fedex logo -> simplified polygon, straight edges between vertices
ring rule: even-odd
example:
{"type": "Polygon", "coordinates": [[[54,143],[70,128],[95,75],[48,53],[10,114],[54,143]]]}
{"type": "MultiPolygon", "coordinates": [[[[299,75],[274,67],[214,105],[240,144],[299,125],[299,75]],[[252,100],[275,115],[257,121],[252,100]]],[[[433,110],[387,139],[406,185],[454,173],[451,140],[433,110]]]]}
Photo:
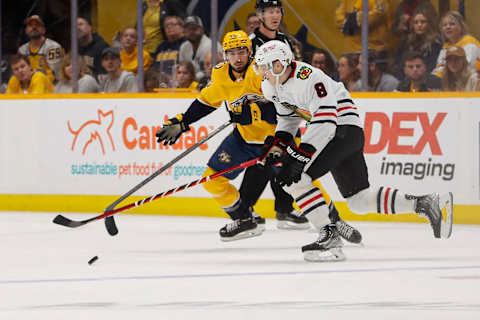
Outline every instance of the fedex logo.
{"type": "Polygon", "coordinates": [[[364,153],[378,153],[387,148],[387,154],[409,154],[420,155],[428,145],[432,155],[442,155],[442,151],[437,136],[437,132],[446,117],[447,113],[438,113],[431,117],[425,112],[395,112],[392,116],[379,112],[371,112],[366,113],[364,126],[365,138],[365,142],[364,153]],[[378,126],[380,129],[379,137],[373,134],[378,132],[378,126]],[[400,144],[401,139],[409,143],[400,144]]]}

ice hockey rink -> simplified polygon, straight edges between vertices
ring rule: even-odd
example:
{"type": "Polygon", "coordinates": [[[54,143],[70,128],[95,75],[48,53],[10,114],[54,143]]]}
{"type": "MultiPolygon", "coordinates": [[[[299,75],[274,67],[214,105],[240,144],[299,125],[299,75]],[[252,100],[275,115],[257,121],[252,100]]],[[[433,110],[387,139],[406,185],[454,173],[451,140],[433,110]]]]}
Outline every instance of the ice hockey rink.
{"type": "MultiPolygon", "coordinates": [[[[153,216],[120,214],[115,216],[120,232],[116,237],[109,236],[101,220],[76,229],[69,229],[52,223],[55,213],[0,212],[0,241],[1,245],[0,282],[0,319],[197,319],[323,319],[448,319],[480,319],[480,226],[454,225],[453,236],[447,240],[434,239],[429,224],[420,224],[351,222],[363,233],[364,247],[346,243],[344,250],[348,261],[332,263],[307,263],[303,259],[299,248],[317,237],[312,231],[278,231],[274,220],[267,220],[267,230],[262,236],[228,243],[219,241],[218,230],[228,220],[219,218],[153,216]],[[100,258],[91,265],[87,263],[94,255],[100,258]]],[[[64,214],[73,219],[83,219],[92,215],[64,214]]]]}

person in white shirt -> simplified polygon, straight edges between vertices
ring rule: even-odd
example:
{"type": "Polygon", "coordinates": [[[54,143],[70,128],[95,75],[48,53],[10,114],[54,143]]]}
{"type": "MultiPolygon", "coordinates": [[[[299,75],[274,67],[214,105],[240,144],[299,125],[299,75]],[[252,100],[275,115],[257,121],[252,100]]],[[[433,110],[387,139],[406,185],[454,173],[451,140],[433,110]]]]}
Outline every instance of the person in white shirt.
{"type": "Polygon", "coordinates": [[[138,92],[137,78],[133,73],[121,69],[121,60],[118,48],[108,47],[102,51],[102,66],[107,71],[107,75],[99,75],[100,86],[103,92],[107,93],[130,92],[138,92]]]}
{"type": "MultiPolygon", "coordinates": [[[[186,40],[179,48],[179,55],[178,59],[180,63],[185,61],[190,62],[194,65],[196,74],[196,80],[199,80],[206,76],[204,64],[206,54],[211,51],[212,45],[212,40],[204,34],[204,27],[201,18],[197,16],[188,16],[184,22],[184,29],[186,40]]],[[[222,55],[222,47],[220,43],[217,43],[217,51],[222,55]]]]}
{"type": "MultiPolygon", "coordinates": [[[[90,75],[90,71],[85,61],[83,56],[78,56],[78,93],[95,93],[99,92],[99,86],[96,80],[90,75]]],[[[73,72],[72,63],[72,58],[70,53],[63,58],[59,72],[59,82],[55,85],[54,93],[72,93],[72,77],[73,72]]]]}
{"type": "Polygon", "coordinates": [[[261,162],[267,165],[281,160],[282,166],[275,178],[294,198],[301,211],[318,230],[319,234],[318,240],[301,248],[306,261],[337,261],[346,259],[342,249],[343,245],[335,225],[330,223],[328,216],[328,207],[321,191],[313,186],[311,182],[331,172],[340,192],[353,212],[360,213],[398,214],[415,212],[429,220],[436,238],[447,238],[451,236],[453,211],[453,196],[451,192],[441,196],[437,193],[421,196],[407,195],[394,188],[386,187],[375,188],[370,186],[363,150],[365,140],[359,113],[359,109],[342,83],[336,82],[319,69],[315,68],[308,64],[293,60],[293,52],[284,42],[273,40],[261,46],[255,56],[255,66],[258,73],[263,76],[262,91],[266,99],[274,102],[279,117],[275,135],[266,138],[261,162]],[[293,142],[293,138],[304,118],[309,122],[298,146],[293,142]],[[442,207],[446,207],[446,222],[441,213],[442,207]]]}

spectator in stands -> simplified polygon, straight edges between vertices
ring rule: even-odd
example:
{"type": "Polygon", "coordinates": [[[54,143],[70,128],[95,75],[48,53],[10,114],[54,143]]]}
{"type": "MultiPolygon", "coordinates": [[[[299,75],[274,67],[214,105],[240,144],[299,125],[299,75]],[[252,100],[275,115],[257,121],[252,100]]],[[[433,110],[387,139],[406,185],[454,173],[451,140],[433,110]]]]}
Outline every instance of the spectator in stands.
{"type": "Polygon", "coordinates": [[[252,34],[255,30],[255,29],[259,28],[259,27],[261,23],[260,19],[255,12],[250,12],[247,17],[245,30],[248,35],[252,34]]]}
{"type": "MultiPolygon", "coordinates": [[[[387,64],[387,57],[385,52],[379,52],[375,50],[370,49],[368,55],[368,86],[367,91],[378,92],[387,92],[394,91],[398,87],[399,81],[393,76],[385,72],[387,64]]],[[[362,67],[362,53],[359,56],[359,62],[357,68],[361,75],[362,67]]],[[[359,80],[355,86],[354,91],[361,91],[361,80],[359,80]]]]}
{"type": "Polygon", "coordinates": [[[309,63],[310,64],[315,67],[322,70],[324,73],[333,78],[337,78],[336,77],[335,63],[329,52],[321,48],[316,48],[312,53],[309,63]]]}
{"type": "MultiPolygon", "coordinates": [[[[200,79],[205,76],[204,63],[205,56],[207,52],[211,51],[212,45],[212,40],[204,34],[204,28],[200,17],[196,16],[190,16],[185,19],[184,25],[185,35],[187,40],[180,46],[179,53],[179,62],[185,62],[183,61],[191,62],[194,66],[196,74],[196,79],[200,79]]],[[[217,50],[221,53],[222,47],[220,43],[217,43],[217,50]]]]}
{"type": "Polygon", "coordinates": [[[193,91],[198,89],[198,83],[195,79],[195,70],[193,64],[189,62],[184,61],[179,63],[176,68],[176,74],[177,88],[185,88],[189,89],[193,91]]]}
{"type": "MultiPolygon", "coordinates": [[[[477,74],[477,78],[480,80],[480,59],[477,59],[476,64],[475,63],[476,67],[475,70],[477,74]]],[[[477,83],[477,87],[476,91],[480,91],[480,81],[478,81],[477,83]]]]}
{"type": "MultiPolygon", "coordinates": [[[[78,93],[95,93],[99,92],[99,86],[97,82],[90,74],[90,70],[87,66],[83,57],[84,56],[79,56],[78,61],[78,93]]],[[[64,58],[61,64],[59,75],[59,81],[55,87],[54,93],[72,93],[72,77],[73,72],[72,63],[72,57],[69,52],[64,58]]]]}
{"type": "MultiPolygon", "coordinates": [[[[120,40],[123,48],[120,52],[120,55],[122,63],[122,70],[126,70],[135,74],[137,74],[138,70],[138,63],[137,36],[137,32],[135,28],[131,27],[126,27],[122,32],[120,40]]],[[[145,50],[143,50],[143,60],[144,72],[148,69],[153,62],[153,60],[149,53],[145,50]]]]}
{"type": "Polygon", "coordinates": [[[360,78],[360,73],[357,68],[359,55],[355,53],[344,53],[340,58],[338,62],[338,71],[339,79],[344,85],[346,89],[350,91],[354,91],[355,86],[360,78]]]}
{"type": "Polygon", "coordinates": [[[145,72],[144,77],[144,86],[145,92],[155,92],[155,89],[158,89],[160,85],[159,74],[157,71],[152,68],[151,68],[145,72]]]}
{"type": "Polygon", "coordinates": [[[6,94],[33,94],[50,93],[54,91],[54,86],[45,74],[41,72],[33,70],[27,57],[19,54],[15,54],[10,58],[9,63],[12,70],[13,74],[8,83],[6,94]]]}
{"type": "Polygon", "coordinates": [[[395,34],[399,35],[402,38],[408,35],[411,31],[412,19],[416,10],[420,10],[427,13],[427,15],[437,15],[435,9],[430,0],[402,0],[398,5],[396,10],[394,23],[392,28],[395,34]]]}
{"type": "Polygon", "coordinates": [[[426,72],[431,73],[435,67],[439,53],[442,47],[442,41],[439,33],[437,19],[435,11],[427,10],[422,7],[418,7],[413,13],[411,21],[411,30],[402,41],[394,58],[394,62],[392,70],[397,77],[401,79],[404,77],[403,68],[402,69],[405,54],[413,51],[421,53],[426,64],[426,72]]]}
{"type": "MultiPolygon", "coordinates": [[[[205,74],[206,74],[204,78],[200,79],[198,86],[198,90],[200,90],[205,87],[207,86],[211,79],[212,69],[213,68],[212,61],[212,56],[211,51],[206,54],[204,63],[205,69],[205,74]]],[[[217,56],[217,64],[223,61],[223,56],[218,53],[217,56]]]]}
{"type": "Polygon", "coordinates": [[[417,92],[438,91],[442,91],[442,83],[440,78],[427,72],[427,68],[424,56],[419,52],[410,52],[405,54],[403,66],[405,77],[400,83],[397,88],[397,91],[406,92],[417,92]]]}
{"type": "Polygon", "coordinates": [[[106,47],[102,52],[102,65],[108,74],[100,76],[100,86],[103,92],[107,93],[120,92],[138,92],[137,80],[134,74],[125,70],[121,70],[121,64],[120,53],[118,48],[110,47],[106,47]]]}
{"type": "Polygon", "coordinates": [[[145,38],[144,49],[150,53],[153,57],[156,49],[164,39],[165,35],[165,30],[160,29],[164,23],[164,18],[167,16],[178,16],[182,18],[185,16],[186,9],[183,3],[177,0],[145,0],[143,8],[143,24],[145,32],[145,38]]]}
{"type": "Polygon", "coordinates": [[[447,49],[446,52],[446,66],[442,75],[442,83],[444,91],[476,91],[478,82],[477,73],[469,67],[465,50],[461,47],[454,46],[447,49]]]}
{"type": "Polygon", "coordinates": [[[25,33],[30,40],[18,48],[18,53],[28,57],[31,66],[34,71],[40,71],[47,75],[47,76],[52,83],[58,78],[59,69],[64,53],[62,46],[54,40],[45,37],[46,29],[43,21],[37,14],[29,17],[26,21],[25,33]]]}
{"type": "Polygon", "coordinates": [[[183,20],[177,16],[167,16],[163,21],[163,26],[166,38],[156,49],[154,56],[154,66],[156,71],[167,74],[172,78],[174,77],[174,67],[178,59],[180,46],[187,39],[184,37],[183,20]]]}
{"type": "Polygon", "coordinates": [[[449,11],[442,17],[440,25],[442,36],[444,43],[437,60],[437,64],[433,72],[439,76],[445,67],[446,61],[446,54],[448,49],[455,46],[463,48],[466,54],[466,58],[471,68],[475,68],[475,63],[480,54],[480,42],[468,33],[468,28],[462,15],[455,11],[449,11]]]}
{"type": "Polygon", "coordinates": [[[80,55],[84,56],[85,61],[87,65],[96,79],[99,74],[105,74],[106,72],[102,65],[102,53],[104,49],[108,47],[108,45],[101,36],[100,37],[97,33],[93,33],[91,23],[89,19],[85,17],[79,17],[77,20],[77,28],[78,32],[79,46],[78,51],[80,55]]]}
{"type": "MultiPolygon", "coordinates": [[[[390,32],[389,28],[392,22],[390,18],[390,0],[377,0],[373,1],[369,0],[369,5],[368,18],[369,28],[368,47],[380,51],[387,50],[389,46],[390,32]]],[[[363,11],[362,10],[362,1],[358,0],[339,0],[336,12],[336,24],[338,29],[348,38],[352,40],[353,47],[351,51],[360,51],[362,46],[361,43],[361,27],[363,11]]]]}

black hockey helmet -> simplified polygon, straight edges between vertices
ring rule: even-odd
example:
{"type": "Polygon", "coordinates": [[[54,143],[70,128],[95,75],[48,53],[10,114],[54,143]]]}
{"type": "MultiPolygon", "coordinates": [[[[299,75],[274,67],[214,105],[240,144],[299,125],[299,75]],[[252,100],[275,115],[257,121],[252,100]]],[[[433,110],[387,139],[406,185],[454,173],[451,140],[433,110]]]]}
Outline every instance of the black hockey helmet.
{"type": "Polygon", "coordinates": [[[268,7],[281,7],[283,12],[283,6],[280,0],[256,0],[255,10],[256,9],[262,9],[262,10],[268,7]]]}

